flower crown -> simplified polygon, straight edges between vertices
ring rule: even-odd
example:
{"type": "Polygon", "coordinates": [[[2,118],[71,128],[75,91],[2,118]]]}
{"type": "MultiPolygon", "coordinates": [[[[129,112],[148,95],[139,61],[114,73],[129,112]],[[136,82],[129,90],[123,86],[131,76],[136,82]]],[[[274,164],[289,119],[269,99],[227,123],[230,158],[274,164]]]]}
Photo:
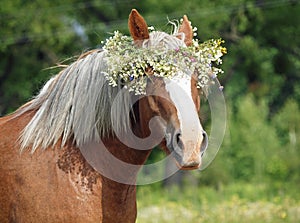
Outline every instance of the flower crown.
{"type": "Polygon", "coordinates": [[[107,54],[106,60],[107,64],[107,70],[104,74],[110,85],[114,87],[121,83],[124,87],[138,95],[142,95],[146,94],[146,83],[147,75],[153,75],[158,77],[171,78],[180,74],[184,74],[188,70],[193,72],[196,70],[198,74],[198,80],[197,87],[202,89],[204,93],[207,93],[207,89],[210,84],[212,84],[218,73],[224,73],[221,69],[213,66],[213,64],[218,65],[222,63],[221,57],[226,53],[226,49],[220,45],[225,42],[220,39],[212,39],[201,43],[195,38],[191,46],[185,47],[180,47],[176,49],[168,49],[161,47],[155,47],[145,48],[136,46],[132,38],[122,34],[118,31],[115,31],[113,36],[105,40],[103,48],[107,54]]]}

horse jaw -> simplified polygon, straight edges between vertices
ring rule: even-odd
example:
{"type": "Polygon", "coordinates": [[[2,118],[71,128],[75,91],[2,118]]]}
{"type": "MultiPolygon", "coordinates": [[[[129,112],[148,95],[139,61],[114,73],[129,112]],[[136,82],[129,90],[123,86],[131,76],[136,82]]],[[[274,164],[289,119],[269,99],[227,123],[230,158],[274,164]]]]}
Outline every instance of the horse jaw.
{"type": "Polygon", "coordinates": [[[165,80],[166,85],[166,89],[169,95],[171,100],[174,104],[177,110],[177,119],[171,119],[171,122],[167,125],[166,132],[166,144],[169,150],[173,153],[176,160],[178,166],[182,169],[196,169],[200,167],[201,163],[201,157],[207,147],[207,136],[201,125],[194,101],[193,101],[191,93],[191,81],[192,77],[188,75],[183,76],[185,77],[176,77],[170,80],[165,80]],[[174,123],[175,121],[180,123],[174,123]]]}

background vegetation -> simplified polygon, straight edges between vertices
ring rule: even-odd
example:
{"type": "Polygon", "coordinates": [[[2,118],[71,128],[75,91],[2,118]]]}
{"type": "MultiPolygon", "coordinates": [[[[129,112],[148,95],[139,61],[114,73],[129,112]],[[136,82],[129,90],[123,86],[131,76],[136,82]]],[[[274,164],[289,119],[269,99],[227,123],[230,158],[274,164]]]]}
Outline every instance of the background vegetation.
{"type": "MultiPolygon", "coordinates": [[[[55,70],[47,68],[58,64],[71,57],[92,48],[99,47],[101,42],[114,30],[118,29],[127,34],[127,19],[131,8],[137,8],[145,17],[149,25],[153,25],[158,29],[169,31],[168,20],[181,18],[183,14],[187,14],[194,25],[198,27],[198,38],[204,40],[221,36],[225,40],[228,51],[222,67],[225,71],[220,80],[225,87],[224,92],[226,97],[228,112],[228,127],[222,147],[213,163],[204,172],[194,171],[182,174],[175,184],[164,182],[138,187],[138,201],[139,211],[138,222],[300,222],[300,159],[300,48],[300,3],[295,0],[192,0],[186,1],[166,0],[162,1],[154,0],[96,0],[85,1],[79,0],[52,1],[2,0],[0,10],[0,117],[14,110],[32,97],[50,76],[55,75],[55,70]]],[[[154,160],[161,156],[154,154],[150,159],[154,160]]]]}

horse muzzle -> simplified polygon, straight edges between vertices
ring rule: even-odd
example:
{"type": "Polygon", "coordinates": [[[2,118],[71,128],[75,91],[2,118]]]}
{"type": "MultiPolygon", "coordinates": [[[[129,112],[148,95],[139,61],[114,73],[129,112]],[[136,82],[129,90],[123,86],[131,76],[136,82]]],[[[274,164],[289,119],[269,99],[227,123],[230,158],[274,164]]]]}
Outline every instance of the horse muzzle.
{"type": "Polygon", "coordinates": [[[173,155],[179,168],[184,170],[197,169],[200,167],[203,154],[207,148],[208,144],[208,138],[207,133],[203,130],[202,129],[202,133],[200,133],[198,138],[194,140],[187,140],[182,136],[181,131],[176,131],[171,138],[170,135],[166,138],[167,146],[170,151],[173,155]]]}

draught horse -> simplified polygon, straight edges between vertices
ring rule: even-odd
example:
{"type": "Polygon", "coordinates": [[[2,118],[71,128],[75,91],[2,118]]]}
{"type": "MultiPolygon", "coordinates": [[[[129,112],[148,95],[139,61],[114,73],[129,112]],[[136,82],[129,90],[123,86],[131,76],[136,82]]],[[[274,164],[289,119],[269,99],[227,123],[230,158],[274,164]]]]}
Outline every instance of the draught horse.
{"type": "MultiPolygon", "coordinates": [[[[131,178],[133,183],[118,182],[110,177],[104,176],[91,165],[82,153],[82,145],[95,141],[101,140],[107,151],[122,162],[140,166],[144,163],[151,152],[151,148],[139,150],[131,148],[121,141],[113,132],[110,120],[113,114],[117,120],[119,116],[126,116],[131,130],[135,136],[141,139],[146,138],[151,134],[149,123],[152,118],[159,116],[161,123],[155,126],[156,130],[167,129],[165,138],[161,140],[162,147],[175,154],[174,159],[182,169],[194,169],[199,168],[201,161],[201,154],[207,147],[207,136],[200,123],[198,116],[200,105],[199,90],[196,75],[185,75],[183,79],[175,78],[176,85],[170,84],[160,77],[155,76],[151,77],[151,69],[147,74],[151,80],[147,82],[146,89],[149,95],[140,99],[130,107],[121,103],[129,103],[131,94],[117,99],[117,92],[115,87],[108,85],[101,72],[105,67],[105,55],[104,50],[96,49],[82,55],[77,60],[47,82],[38,95],[15,112],[0,119],[0,222],[31,222],[85,222],[135,222],[137,213],[136,206],[136,186],[134,182],[139,169],[129,169],[111,167],[109,162],[105,164],[107,169],[112,171],[124,178],[131,178]],[[117,100],[118,108],[112,113],[111,108],[113,100],[117,100]],[[187,94],[181,96],[178,86],[187,94]],[[166,95],[161,97],[156,95],[166,95]]],[[[129,28],[132,38],[138,47],[149,47],[156,44],[171,49],[175,47],[185,47],[191,44],[193,37],[192,27],[185,15],[177,32],[183,34],[178,36],[160,32],[159,39],[149,33],[147,25],[143,18],[135,9],[129,15],[129,28]],[[148,40],[148,45],[142,44],[148,40]]],[[[95,160],[105,161],[101,155],[94,154],[95,160]]],[[[127,125],[120,121],[118,125],[127,125]]]]}

